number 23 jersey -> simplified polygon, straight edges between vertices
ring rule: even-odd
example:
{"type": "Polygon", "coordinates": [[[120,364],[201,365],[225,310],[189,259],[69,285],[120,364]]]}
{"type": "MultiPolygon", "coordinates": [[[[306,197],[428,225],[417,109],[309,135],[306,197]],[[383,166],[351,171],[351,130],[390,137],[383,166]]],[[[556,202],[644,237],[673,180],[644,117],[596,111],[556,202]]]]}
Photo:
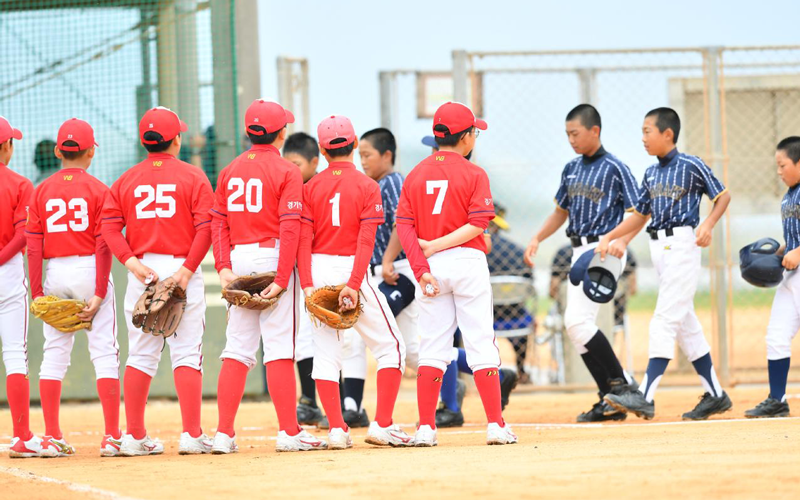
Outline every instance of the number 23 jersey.
{"type": "Polygon", "coordinates": [[[109,188],[99,180],[81,168],[67,168],[55,172],[37,187],[29,211],[29,220],[25,231],[32,237],[44,238],[43,259],[78,255],[83,256],[95,254],[96,244],[96,237],[100,236],[101,213],[109,188]]]}
{"type": "MultiPolygon", "coordinates": [[[[419,238],[430,241],[446,235],[468,223],[484,228],[495,215],[491,191],[487,174],[483,169],[467,160],[457,153],[448,151],[440,151],[423,160],[409,173],[403,186],[396,217],[397,224],[407,224],[414,225],[419,238]]],[[[486,243],[482,233],[460,246],[486,251],[486,243]]]]}
{"type": "Polygon", "coordinates": [[[189,252],[197,229],[210,221],[209,211],[213,204],[213,194],[209,181],[201,169],[167,154],[151,152],[146,159],[125,172],[112,186],[102,211],[103,222],[122,221],[126,227],[125,235],[133,254],[137,256],[147,253],[186,256],[189,252]]]}

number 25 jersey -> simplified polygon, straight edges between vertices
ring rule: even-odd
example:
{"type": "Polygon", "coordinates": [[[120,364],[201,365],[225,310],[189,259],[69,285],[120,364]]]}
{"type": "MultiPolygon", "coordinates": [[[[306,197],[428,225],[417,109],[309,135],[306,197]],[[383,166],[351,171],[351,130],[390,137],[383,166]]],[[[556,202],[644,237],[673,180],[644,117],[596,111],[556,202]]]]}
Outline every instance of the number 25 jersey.
{"type": "MultiPolygon", "coordinates": [[[[397,224],[405,224],[414,225],[419,238],[430,241],[446,235],[468,223],[484,228],[495,216],[493,201],[487,174],[483,169],[467,160],[458,153],[447,151],[439,151],[420,162],[408,175],[403,186],[396,217],[397,224]]],[[[460,246],[486,251],[486,244],[482,233],[460,246]]]]}
{"type": "Polygon", "coordinates": [[[149,253],[183,256],[188,254],[197,230],[210,221],[209,211],[213,204],[213,194],[209,181],[201,169],[165,153],[150,153],[146,159],[126,171],[112,186],[102,211],[103,222],[123,221],[125,228],[126,239],[134,255],[149,253]]]}

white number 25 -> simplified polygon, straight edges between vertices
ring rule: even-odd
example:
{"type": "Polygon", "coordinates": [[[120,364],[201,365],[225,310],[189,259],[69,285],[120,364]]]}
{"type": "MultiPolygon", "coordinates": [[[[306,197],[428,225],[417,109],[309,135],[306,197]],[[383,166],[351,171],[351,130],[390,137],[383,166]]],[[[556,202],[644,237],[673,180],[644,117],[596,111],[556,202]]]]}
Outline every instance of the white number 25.
{"type": "Polygon", "coordinates": [[[167,194],[176,191],[176,184],[160,184],[155,186],[147,185],[140,185],[135,188],[134,193],[135,198],[144,198],[135,206],[137,219],[172,218],[176,212],[176,205],[175,198],[167,194]],[[154,203],[157,204],[153,209],[148,208],[154,203]]]}

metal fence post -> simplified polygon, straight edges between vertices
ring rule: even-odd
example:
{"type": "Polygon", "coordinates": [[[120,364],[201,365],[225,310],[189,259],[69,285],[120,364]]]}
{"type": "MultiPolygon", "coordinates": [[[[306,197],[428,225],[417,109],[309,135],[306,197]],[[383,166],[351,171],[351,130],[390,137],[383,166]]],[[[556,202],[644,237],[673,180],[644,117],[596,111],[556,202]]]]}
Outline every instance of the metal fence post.
{"type": "Polygon", "coordinates": [[[467,66],[468,62],[468,56],[466,51],[462,50],[455,50],[452,52],[453,66],[453,93],[454,101],[460,102],[470,106],[468,99],[469,78],[467,66]]]}
{"type": "Polygon", "coordinates": [[[385,71],[379,72],[380,112],[380,120],[381,126],[391,130],[393,125],[393,101],[392,82],[393,76],[391,72],[385,71]]]}
{"type": "MultiPolygon", "coordinates": [[[[295,109],[294,102],[291,61],[287,57],[278,56],[277,61],[278,99],[281,104],[290,110],[295,109]]],[[[287,124],[287,133],[290,134],[294,132],[295,124],[287,124]]]]}
{"type": "MultiPolygon", "coordinates": [[[[730,385],[730,372],[727,317],[727,292],[725,223],[718,223],[713,231],[712,260],[712,280],[715,302],[714,307],[716,316],[718,349],[719,358],[717,362],[721,385],[730,385]]],[[[705,52],[708,70],[709,129],[710,134],[712,171],[721,179],[724,175],[724,165],[722,135],[722,116],[719,73],[720,47],[708,47],[705,52]]]]}
{"type": "Polygon", "coordinates": [[[581,102],[596,105],[597,103],[596,74],[596,69],[592,68],[579,68],[577,71],[579,77],[581,89],[581,102]]]}

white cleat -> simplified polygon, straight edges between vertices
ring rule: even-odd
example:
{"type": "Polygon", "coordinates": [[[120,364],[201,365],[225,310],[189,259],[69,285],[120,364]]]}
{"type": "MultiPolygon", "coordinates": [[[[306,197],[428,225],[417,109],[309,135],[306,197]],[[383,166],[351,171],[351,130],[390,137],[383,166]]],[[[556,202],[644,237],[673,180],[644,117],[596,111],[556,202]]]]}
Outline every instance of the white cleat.
{"type": "Polygon", "coordinates": [[[414,446],[421,447],[432,447],[438,445],[437,436],[437,429],[433,429],[430,425],[422,425],[418,427],[413,440],[414,446]]]}
{"type": "Polygon", "coordinates": [[[75,455],[75,448],[68,444],[65,439],[57,439],[51,436],[45,436],[41,443],[42,449],[40,456],[44,458],[55,458],[75,455]]]}
{"type": "Polygon", "coordinates": [[[18,437],[14,437],[11,442],[9,453],[10,458],[33,458],[41,456],[42,448],[42,439],[37,437],[35,435],[27,441],[23,441],[18,437]]]}
{"type": "Polygon", "coordinates": [[[204,433],[197,437],[193,437],[187,432],[183,432],[180,437],[179,452],[180,455],[190,455],[211,453],[213,444],[210,438],[204,433]]]}
{"type": "Polygon", "coordinates": [[[135,456],[157,455],[164,453],[164,445],[157,439],[151,439],[148,435],[141,439],[136,439],[130,434],[125,434],[122,438],[119,455],[128,457],[135,456]]]}
{"type": "Polygon", "coordinates": [[[238,446],[235,441],[235,436],[233,437],[221,432],[217,432],[214,437],[211,452],[213,454],[229,454],[238,452],[238,446]]]}
{"type": "Polygon", "coordinates": [[[381,427],[376,421],[372,421],[369,427],[367,436],[365,440],[366,443],[378,446],[407,447],[414,446],[414,440],[396,424],[391,425],[387,427],[381,427]]]}
{"type": "Polygon", "coordinates": [[[507,423],[502,427],[496,423],[489,423],[487,429],[487,445],[496,445],[515,444],[518,442],[518,438],[513,432],[507,423]]]}
{"type": "Polygon", "coordinates": [[[116,439],[109,435],[105,435],[101,444],[100,453],[101,457],[115,457],[120,455],[120,451],[122,440],[122,436],[120,439],[116,439]]]}
{"type": "Polygon", "coordinates": [[[290,436],[284,431],[280,431],[277,438],[276,451],[281,452],[288,452],[307,451],[327,449],[328,446],[326,442],[303,430],[294,436],[290,436]]]}
{"type": "Polygon", "coordinates": [[[349,431],[345,431],[341,428],[330,428],[328,435],[328,449],[337,450],[351,448],[352,446],[352,442],[349,431]]]}

